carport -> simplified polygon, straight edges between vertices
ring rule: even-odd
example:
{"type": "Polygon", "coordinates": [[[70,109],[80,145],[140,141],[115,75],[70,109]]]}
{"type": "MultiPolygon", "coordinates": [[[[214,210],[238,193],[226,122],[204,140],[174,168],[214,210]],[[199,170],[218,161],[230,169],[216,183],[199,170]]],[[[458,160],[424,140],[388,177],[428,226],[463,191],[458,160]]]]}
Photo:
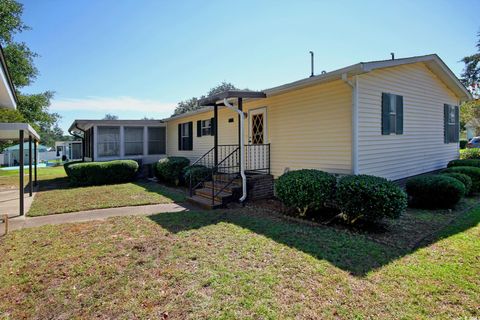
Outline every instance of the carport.
{"type": "MultiPolygon", "coordinates": [[[[8,140],[19,141],[20,146],[24,145],[24,141],[28,141],[28,147],[29,151],[28,156],[29,175],[28,184],[28,193],[31,198],[33,195],[33,189],[37,184],[37,147],[40,137],[34,129],[28,123],[0,123],[0,140],[8,140]]],[[[25,203],[24,198],[25,194],[24,167],[24,148],[20,147],[19,152],[19,215],[22,216],[25,214],[25,203]]]]}

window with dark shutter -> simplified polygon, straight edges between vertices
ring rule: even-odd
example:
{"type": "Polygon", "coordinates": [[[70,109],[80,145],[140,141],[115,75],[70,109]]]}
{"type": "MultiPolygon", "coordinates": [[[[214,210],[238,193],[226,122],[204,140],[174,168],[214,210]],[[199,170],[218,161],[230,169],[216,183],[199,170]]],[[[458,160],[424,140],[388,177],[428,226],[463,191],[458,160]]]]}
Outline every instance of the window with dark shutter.
{"type": "Polygon", "coordinates": [[[183,123],[178,125],[178,136],[179,144],[178,149],[181,150],[192,150],[193,148],[193,122],[189,122],[187,123],[183,123]]]}
{"type": "Polygon", "coordinates": [[[392,94],[386,93],[382,93],[382,135],[398,134],[397,135],[403,134],[403,96],[392,94]]]}
{"type": "Polygon", "coordinates": [[[459,107],[446,104],[444,106],[444,143],[455,143],[459,142],[459,107]]]}

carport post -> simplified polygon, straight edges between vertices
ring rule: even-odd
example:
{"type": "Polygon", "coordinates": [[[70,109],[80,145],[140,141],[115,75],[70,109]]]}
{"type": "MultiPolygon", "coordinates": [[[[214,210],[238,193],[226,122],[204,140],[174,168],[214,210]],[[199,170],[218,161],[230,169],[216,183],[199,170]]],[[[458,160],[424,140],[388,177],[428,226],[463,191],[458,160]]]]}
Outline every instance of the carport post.
{"type": "Polygon", "coordinates": [[[38,184],[37,179],[37,147],[37,143],[38,143],[35,139],[34,144],[34,181],[35,187],[38,184]]]}
{"type": "Polygon", "coordinates": [[[19,133],[19,177],[20,197],[19,199],[20,203],[20,216],[24,216],[24,145],[24,130],[20,130],[19,133]]]}
{"type": "Polygon", "coordinates": [[[29,143],[29,196],[32,197],[33,193],[32,173],[32,137],[30,134],[28,139],[29,143]]]}

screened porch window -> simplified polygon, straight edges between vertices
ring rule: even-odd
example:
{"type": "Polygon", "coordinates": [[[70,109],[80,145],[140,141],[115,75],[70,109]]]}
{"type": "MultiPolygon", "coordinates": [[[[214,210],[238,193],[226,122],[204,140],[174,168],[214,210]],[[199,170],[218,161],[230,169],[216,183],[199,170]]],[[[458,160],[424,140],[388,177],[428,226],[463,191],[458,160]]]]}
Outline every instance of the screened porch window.
{"type": "Polygon", "coordinates": [[[148,154],[150,155],[161,154],[165,154],[166,152],[166,140],[165,127],[149,127],[148,130],[148,154]]]}
{"type": "Polygon", "coordinates": [[[143,127],[125,127],[124,129],[125,149],[125,155],[142,155],[143,153],[143,127]]]}
{"type": "Polygon", "coordinates": [[[98,145],[97,143],[98,154],[100,157],[111,156],[120,156],[120,127],[98,127],[97,131],[98,137],[98,145]]]}

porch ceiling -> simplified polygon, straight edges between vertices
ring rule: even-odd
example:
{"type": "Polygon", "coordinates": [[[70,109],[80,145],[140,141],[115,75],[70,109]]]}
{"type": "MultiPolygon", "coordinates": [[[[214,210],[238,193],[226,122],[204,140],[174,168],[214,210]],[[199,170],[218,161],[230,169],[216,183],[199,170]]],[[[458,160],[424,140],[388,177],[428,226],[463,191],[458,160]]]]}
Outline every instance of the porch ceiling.
{"type": "Polygon", "coordinates": [[[266,94],[262,91],[237,90],[230,90],[215,94],[199,100],[199,106],[206,106],[223,105],[223,102],[219,103],[217,102],[222,101],[226,98],[226,99],[235,98],[266,98],[266,94]]]}

